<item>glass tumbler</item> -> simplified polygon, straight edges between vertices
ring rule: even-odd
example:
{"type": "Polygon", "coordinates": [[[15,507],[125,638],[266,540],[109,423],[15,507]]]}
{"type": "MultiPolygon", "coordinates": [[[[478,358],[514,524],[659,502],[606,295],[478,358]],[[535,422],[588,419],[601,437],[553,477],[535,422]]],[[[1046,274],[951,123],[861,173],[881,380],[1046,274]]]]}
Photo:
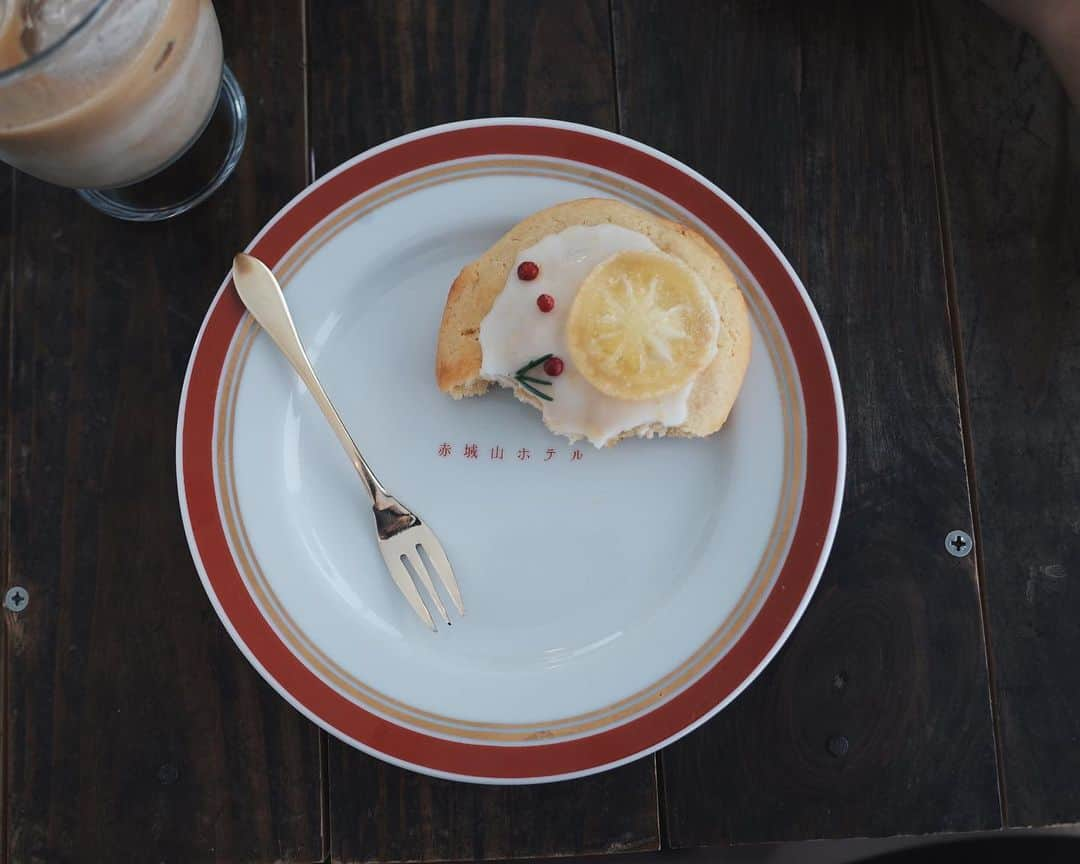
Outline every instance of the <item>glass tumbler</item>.
{"type": "Polygon", "coordinates": [[[89,204],[114,217],[137,221],[157,221],[183,213],[205,199],[229,177],[241,155],[246,131],[246,105],[233,73],[224,65],[220,29],[211,0],[0,0],[0,158],[22,171],[56,185],[72,188],[89,204]]]}

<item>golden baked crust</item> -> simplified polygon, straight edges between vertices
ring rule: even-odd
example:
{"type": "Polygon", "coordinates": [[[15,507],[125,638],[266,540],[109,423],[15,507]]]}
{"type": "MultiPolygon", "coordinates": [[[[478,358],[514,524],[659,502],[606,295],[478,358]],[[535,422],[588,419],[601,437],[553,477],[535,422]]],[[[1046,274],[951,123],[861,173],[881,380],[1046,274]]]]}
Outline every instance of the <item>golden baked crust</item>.
{"type": "MultiPolygon", "coordinates": [[[[464,267],[450,288],[439,332],[436,355],[436,378],[439,388],[455,398],[482,394],[490,384],[479,377],[482,363],[479,328],[505,284],[520,250],[536,244],[542,238],[575,225],[613,224],[647,235],[659,249],[680,259],[697,273],[713,294],[721,318],[717,357],[698,377],[690,394],[687,421],[679,427],[646,431],[693,437],[710,435],[724,425],[741,385],[749,362],[751,346],[750,322],[746,302],[726,262],[700,234],[682,225],[613,199],[589,198],[562,203],[536,213],[514,226],[480,258],[464,267]]],[[[538,402],[523,391],[515,390],[517,397],[538,407],[538,402]]],[[[619,438],[637,434],[640,430],[629,430],[619,438]]]]}

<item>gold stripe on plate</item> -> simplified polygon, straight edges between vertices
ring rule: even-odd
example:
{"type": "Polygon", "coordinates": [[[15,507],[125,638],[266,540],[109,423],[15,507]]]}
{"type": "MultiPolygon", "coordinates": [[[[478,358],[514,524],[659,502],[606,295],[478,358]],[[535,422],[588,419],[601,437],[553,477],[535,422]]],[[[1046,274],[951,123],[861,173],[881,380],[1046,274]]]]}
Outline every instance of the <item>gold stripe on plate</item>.
{"type": "MultiPolygon", "coordinates": [[[[218,404],[215,449],[224,520],[239,569],[263,610],[292,651],[327,682],[366,709],[411,726],[445,736],[472,740],[509,742],[570,737],[595,731],[640,713],[683,689],[703,674],[743,628],[773,582],[778,559],[787,551],[802,484],[804,453],[802,424],[796,423],[791,401],[802,402],[787,350],[770,307],[750,286],[757,286],[739,259],[712,243],[736,273],[774,365],[784,383],[781,392],[786,441],[782,489],[770,541],[745,592],[727,618],[696,652],[655,683],[617,702],[580,715],[527,724],[487,723],[457,719],[418,709],[366,685],[326,655],[294,621],[276,595],[259,564],[242,518],[236,491],[233,454],[237,388],[257,330],[249,316],[244,317],[230,350],[218,404]]],[[[415,192],[448,182],[479,176],[530,176],[572,180],[603,192],[617,194],[675,221],[697,222],[671,208],[664,199],[614,177],[567,162],[528,158],[463,161],[414,174],[366,193],[323,219],[276,266],[282,287],[322,246],[351,224],[378,208],[415,192]]],[[[699,222],[693,226],[707,236],[712,232],[699,222]]]]}

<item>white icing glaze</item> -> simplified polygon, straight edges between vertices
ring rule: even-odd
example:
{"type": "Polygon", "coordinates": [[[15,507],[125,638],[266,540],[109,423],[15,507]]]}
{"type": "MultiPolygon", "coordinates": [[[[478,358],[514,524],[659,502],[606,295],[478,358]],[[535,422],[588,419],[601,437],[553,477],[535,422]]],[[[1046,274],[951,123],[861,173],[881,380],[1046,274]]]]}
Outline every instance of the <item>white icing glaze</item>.
{"type": "MultiPolygon", "coordinates": [[[[636,401],[616,399],[598,391],[577,371],[569,357],[565,334],[566,319],[580,285],[595,266],[620,251],[660,251],[647,236],[620,226],[607,224],[594,226],[574,226],[541,239],[537,244],[522,251],[511,268],[507,283],[480,326],[479,339],[482,351],[481,377],[508,386],[514,386],[513,374],[526,363],[551,352],[564,360],[566,370],[548,387],[539,388],[553,397],[553,401],[541,403],[545,422],[554,431],[574,438],[585,437],[599,448],[623,432],[652,424],[679,426],[686,420],[692,382],[679,390],[656,399],[636,401]],[[531,282],[521,281],[516,274],[518,263],[531,260],[539,265],[540,275],[531,282]],[[536,299],[543,292],[556,298],[554,311],[545,314],[538,309],[536,299]]],[[[542,368],[531,374],[544,378],[542,368]]]]}

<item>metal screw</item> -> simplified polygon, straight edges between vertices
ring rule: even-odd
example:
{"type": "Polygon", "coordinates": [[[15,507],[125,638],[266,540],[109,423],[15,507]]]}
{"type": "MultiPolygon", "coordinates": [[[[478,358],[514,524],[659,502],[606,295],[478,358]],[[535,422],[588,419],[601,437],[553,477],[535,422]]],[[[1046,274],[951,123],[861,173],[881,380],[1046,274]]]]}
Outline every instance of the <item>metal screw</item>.
{"type": "Polygon", "coordinates": [[[955,530],[948,533],[945,539],[945,548],[952,556],[960,558],[968,556],[973,548],[973,542],[971,537],[967,532],[960,530],[955,530]]]}
{"type": "Polygon", "coordinates": [[[176,782],[179,776],[179,772],[177,766],[172,763],[164,763],[158,770],[157,775],[159,782],[164,785],[169,785],[176,782]]]}
{"type": "Polygon", "coordinates": [[[29,595],[28,591],[20,586],[14,586],[5,593],[3,603],[3,607],[13,612],[21,612],[27,607],[29,600],[29,595]]]}
{"type": "Polygon", "coordinates": [[[840,758],[846,755],[849,750],[849,742],[846,736],[838,735],[830,738],[827,743],[827,750],[833,757],[840,758]]]}

